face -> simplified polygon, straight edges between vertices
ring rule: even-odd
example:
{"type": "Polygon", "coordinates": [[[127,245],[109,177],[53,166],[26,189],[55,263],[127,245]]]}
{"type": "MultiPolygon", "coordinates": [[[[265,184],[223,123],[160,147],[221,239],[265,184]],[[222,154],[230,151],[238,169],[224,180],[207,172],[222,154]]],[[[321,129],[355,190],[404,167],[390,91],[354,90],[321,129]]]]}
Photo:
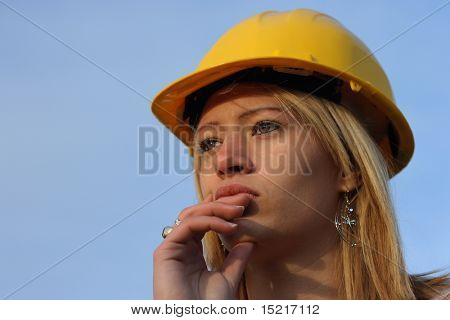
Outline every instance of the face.
{"type": "Polygon", "coordinates": [[[229,251],[238,242],[250,241],[256,243],[254,254],[266,259],[288,253],[293,250],[311,253],[335,242],[336,232],[333,223],[339,200],[339,194],[344,188],[338,171],[330,156],[317,141],[313,128],[305,124],[299,124],[282,110],[278,102],[257,83],[238,83],[231,92],[220,94],[215,93],[207,100],[198,124],[194,140],[199,160],[198,165],[199,179],[203,195],[216,192],[217,188],[233,183],[238,183],[257,191],[259,196],[252,200],[242,217],[232,220],[240,226],[233,236],[220,235],[222,242],[229,251]]]}

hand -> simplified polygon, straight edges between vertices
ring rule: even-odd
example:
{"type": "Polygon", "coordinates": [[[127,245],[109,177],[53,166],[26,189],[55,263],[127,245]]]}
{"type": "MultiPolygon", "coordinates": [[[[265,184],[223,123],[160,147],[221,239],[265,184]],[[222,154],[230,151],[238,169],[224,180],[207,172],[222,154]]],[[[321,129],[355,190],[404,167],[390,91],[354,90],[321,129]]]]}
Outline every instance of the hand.
{"type": "Polygon", "coordinates": [[[229,253],[224,263],[223,270],[216,272],[208,271],[203,255],[203,250],[201,240],[207,232],[211,230],[226,235],[234,233],[238,227],[227,221],[241,216],[245,208],[250,202],[252,198],[247,194],[241,193],[214,201],[211,194],[200,203],[182,210],[179,216],[181,224],[175,227],[154,252],[153,257],[154,264],[153,281],[153,287],[154,299],[174,300],[179,299],[235,299],[237,289],[254,244],[249,242],[237,244],[229,253]]]}

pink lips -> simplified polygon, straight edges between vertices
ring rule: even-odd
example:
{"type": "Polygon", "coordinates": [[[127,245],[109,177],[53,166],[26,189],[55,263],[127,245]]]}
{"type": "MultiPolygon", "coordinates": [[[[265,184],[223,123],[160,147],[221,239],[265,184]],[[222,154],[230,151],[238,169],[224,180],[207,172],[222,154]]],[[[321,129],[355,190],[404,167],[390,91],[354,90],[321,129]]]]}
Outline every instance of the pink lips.
{"type": "Polygon", "coordinates": [[[246,193],[250,194],[254,196],[259,196],[258,192],[240,184],[234,183],[235,184],[231,184],[221,187],[216,191],[215,196],[215,200],[219,199],[219,198],[227,196],[231,196],[240,193],[246,193]]]}

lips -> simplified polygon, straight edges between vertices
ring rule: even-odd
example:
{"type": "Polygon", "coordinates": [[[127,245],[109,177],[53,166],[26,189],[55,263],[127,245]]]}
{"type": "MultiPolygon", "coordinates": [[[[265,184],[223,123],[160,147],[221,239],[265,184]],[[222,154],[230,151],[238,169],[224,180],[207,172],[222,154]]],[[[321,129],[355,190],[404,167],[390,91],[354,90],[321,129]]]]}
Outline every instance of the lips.
{"type": "Polygon", "coordinates": [[[250,188],[240,184],[234,183],[235,184],[231,184],[224,186],[221,187],[216,191],[215,196],[215,200],[219,199],[219,198],[227,196],[231,196],[240,193],[246,193],[250,194],[254,196],[259,196],[258,192],[250,188]]]}

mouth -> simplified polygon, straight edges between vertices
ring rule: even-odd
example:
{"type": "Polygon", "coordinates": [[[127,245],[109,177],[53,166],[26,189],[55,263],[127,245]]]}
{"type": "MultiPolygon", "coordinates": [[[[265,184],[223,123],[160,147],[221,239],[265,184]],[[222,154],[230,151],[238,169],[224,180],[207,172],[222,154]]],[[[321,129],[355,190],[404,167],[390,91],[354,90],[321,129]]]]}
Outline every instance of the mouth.
{"type": "Polygon", "coordinates": [[[219,198],[227,196],[231,196],[240,193],[246,193],[251,195],[255,198],[260,195],[259,194],[258,192],[250,188],[240,184],[234,183],[224,186],[223,186],[218,189],[215,194],[215,200],[219,199],[219,198]]]}

